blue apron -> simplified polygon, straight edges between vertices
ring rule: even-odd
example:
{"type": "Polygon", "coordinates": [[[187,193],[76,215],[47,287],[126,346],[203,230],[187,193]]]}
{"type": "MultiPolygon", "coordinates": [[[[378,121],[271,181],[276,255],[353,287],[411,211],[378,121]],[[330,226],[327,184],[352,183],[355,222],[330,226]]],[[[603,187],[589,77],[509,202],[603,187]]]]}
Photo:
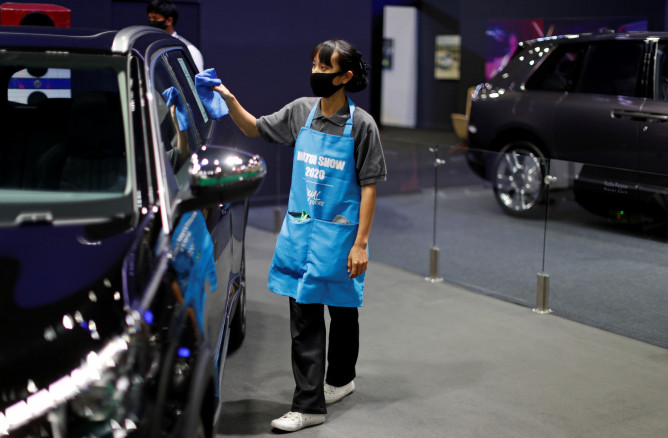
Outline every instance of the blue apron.
{"type": "Polygon", "coordinates": [[[357,236],[361,191],[356,172],[353,140],[351,136],[354,105],[348,98],[350,114],[345,126],[343,136],[330,135],[310,129],[319,101],[313,108],[296,141],[293,159],[292,180],[288,206],[288,211],[279,234],[269,274],[268,289],[278,294],[295,298],[298,303],[317,303],[342,307],[362,307],[364,274],[351,279],[347,270],[348,256],[357,236]],[[307,212],[308,218],[302,218],[302,212],[307,212]]]}

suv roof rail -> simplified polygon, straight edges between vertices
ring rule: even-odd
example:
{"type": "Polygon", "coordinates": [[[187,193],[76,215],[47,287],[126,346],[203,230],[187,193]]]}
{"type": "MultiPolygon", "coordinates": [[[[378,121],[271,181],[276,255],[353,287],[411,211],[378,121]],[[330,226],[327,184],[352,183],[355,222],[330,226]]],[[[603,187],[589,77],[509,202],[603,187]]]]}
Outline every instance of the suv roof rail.
{"type": "Polygon", "coordinates": [[[143,25],[133,25],[125,28],[119,31],[115,37],[111,49],[112,53],[122,54],[128,52],[132,43],[140,36],[152,33],[165,33],[165,31],[154,27],[143,25]]]}

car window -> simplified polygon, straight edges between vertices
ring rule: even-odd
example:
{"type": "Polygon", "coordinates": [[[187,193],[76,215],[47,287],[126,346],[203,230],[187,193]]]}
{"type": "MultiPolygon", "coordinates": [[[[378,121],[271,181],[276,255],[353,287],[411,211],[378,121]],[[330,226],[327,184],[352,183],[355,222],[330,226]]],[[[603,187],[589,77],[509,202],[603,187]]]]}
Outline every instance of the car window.
{"type": "Polygon", "coordinates": [[[28,191],[91,192],[122,193],[126,191],[127,180],[126,145],[124,121],[119,83],[124,74],[101,57],[67,56],[53,56],[29,53],[21,54],[4,55],[0,63],[0,86],[6,87],[6,98],[0,120],[4,132],[0,154],[0,187],[28,191]]]}
{"type": "Polygon", "coordinates": [[[611,95],[636,96],[637,92],[638,75],[641,69],[642,54],[644,43],[640,41],[614,41],[613,43],[601,44],[592,44],[589,48],[576,90],[582,93],[591,93],[611,95]]]}
{"type": "Polygon", "coordinates": [[[656,70],[654,87],[655,93],[655,98],[662,101],[668,100],[668,44],[665,43],[658,46],[655,65],[656,70]]]}
{"type": "Polygon", "coordinates": [[[203,104],[195,88],[195,72],[184,54],[182,50],[173,50],[166,53],[169,64],[177,79],[182,86],[185,98],[191,110],[195,123],[195,127],[199,136],[201,144],[206,144],[213,122],[207,113],[203,104]]]}
{"type": "Polygon", "coordinates": [[[133,128],[132,134],[134,141],[134,158],[137,183],[137,192],[136,190],[137,204],[141,211],[151,205],[155,202],[155,196],[154,189],[157,185],[155,181],[155,163],[152,158],[149,139],[150,135],[148,131],[149,127],[144,122],[145,97],[143,92],[145,84],[141,75],[142,67],[141,61],[133,55],[130,59],[130,65],[129,84],[131,117],[133,128]]]}
{"type": "Polygon", "coordinates": [[[184,166],[191,154],[197,149],[199,141],[194,122],[188,102],[184,94],[184,89],[175,78],[164,57],[160,56],[153,65],[152,74],[152,81],[157,109],[158,120],[156,122],[159,126],[161,145],[165,154],[167,166],[174,173],[179,188],[183,188],[187,183],[187,166],[184,166]]]}
{"type": "Polygon", "coordinates": [[[563,92],[572,90],[580,72],[586,49],[586,46],[579,45],[575,46],[565,46],[559,47],[552,52],[527,82],[526,87],[528,89],[563,92]]]}

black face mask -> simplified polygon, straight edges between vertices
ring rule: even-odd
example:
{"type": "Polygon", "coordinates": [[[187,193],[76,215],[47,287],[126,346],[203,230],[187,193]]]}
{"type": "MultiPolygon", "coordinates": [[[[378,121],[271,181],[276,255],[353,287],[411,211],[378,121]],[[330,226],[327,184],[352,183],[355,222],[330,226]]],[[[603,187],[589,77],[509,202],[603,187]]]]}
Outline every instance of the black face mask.
{"type": "Polygon", "coordinates": [[[346,72],[338,72],[334,73],[312,73],[311,75],[310,82],[312,90],[315,96],[327,98],[333,95],[338,90],[344,86],[344,84],[334,85],[332,80],[336,77],[345,73],[346,72]]]}
{"type": "Polygon", "coordinates": [[[149,20],[149,26],[155,27],[160,29],[165,30],[167,26],[166,25],[166,20],[149,20]]]}

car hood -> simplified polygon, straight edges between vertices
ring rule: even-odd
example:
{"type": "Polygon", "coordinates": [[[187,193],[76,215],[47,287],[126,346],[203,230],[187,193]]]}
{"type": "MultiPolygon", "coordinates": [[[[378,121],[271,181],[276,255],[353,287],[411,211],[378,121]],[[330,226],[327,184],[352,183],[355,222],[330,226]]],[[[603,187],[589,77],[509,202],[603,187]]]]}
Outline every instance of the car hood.
{"type": "Polygon", "coordinates": [[[0,376],[0,406],[6,406],[26,395],[26,388],[42,388],[72,371],[90,351],[97,351],[113,336],[123,331],[125,316],[121,269],[125,256],[131,248],[136,231],[108,223],[94,226],[67,226],[33,225],[0,229],[0,376]]]}

